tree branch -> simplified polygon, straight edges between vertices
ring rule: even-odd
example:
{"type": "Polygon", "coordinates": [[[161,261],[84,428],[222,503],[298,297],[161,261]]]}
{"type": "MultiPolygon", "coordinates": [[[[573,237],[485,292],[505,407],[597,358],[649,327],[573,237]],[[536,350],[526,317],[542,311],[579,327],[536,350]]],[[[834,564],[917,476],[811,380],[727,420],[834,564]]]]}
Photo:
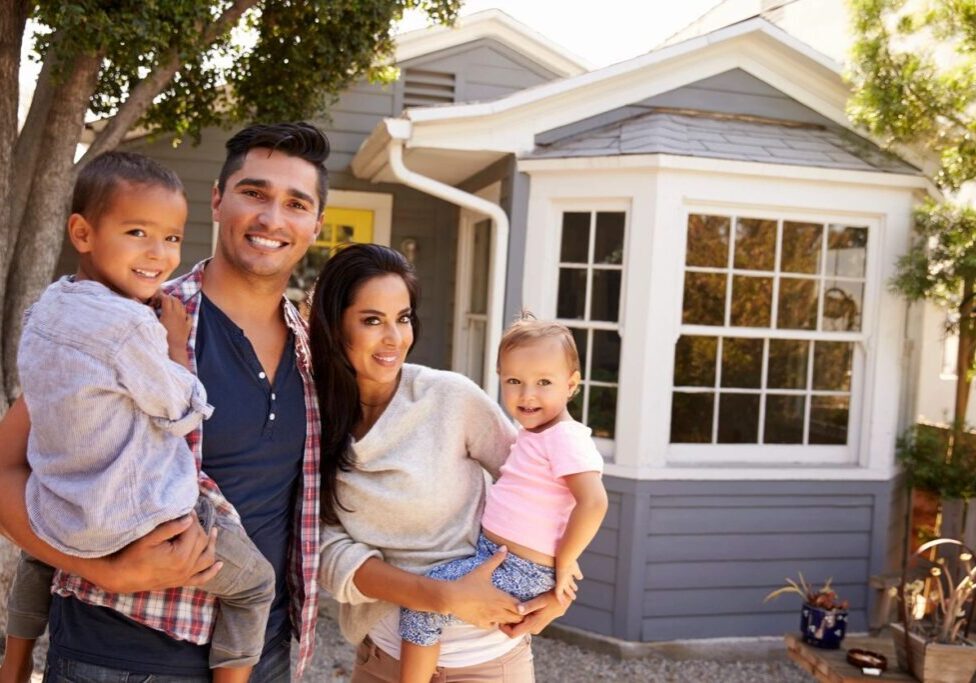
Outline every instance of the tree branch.
{"type": "MultiPolygon", "coordinates": [[[[161,57],[157,66],[148,76],[137,83],[119,109],[99,134],[81,159],[78,165],[83,165],[99,154],[117,147],[122,141],[125,135],[145,113],[154,99],[166,86],[182,66],[182,61],[179,50],[175,48],[161,57]]],[[[236,0],[218,19],[210,24],[203,32],[201,44],[208,45],[215,41],[218,37],[235,25],[246,11],[257,4],[259,0],[236,0]]]]}

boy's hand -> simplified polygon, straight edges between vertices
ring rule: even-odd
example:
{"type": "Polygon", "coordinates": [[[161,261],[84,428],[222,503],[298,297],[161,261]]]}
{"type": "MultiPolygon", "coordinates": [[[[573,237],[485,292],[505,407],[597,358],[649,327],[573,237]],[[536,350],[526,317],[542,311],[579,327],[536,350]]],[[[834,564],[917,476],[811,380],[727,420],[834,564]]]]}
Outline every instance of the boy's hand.
{"type": "Polygon", "coordinates": [[[160,292],[157,296],[160,308],[160,322],[166,330],[170,358],[185,367],[188,363],[187,344],[192,326],[192,321],[181,301],[174,297],[160,292]]]}
{"type": "Polygon", "coordinates": [[[554,589],[554,593],[560,605],[567,606],[575,600],[577,587],[576,581],[584,579],[577,561],[572,562],[556,566],[556,583],[554,589]]]}

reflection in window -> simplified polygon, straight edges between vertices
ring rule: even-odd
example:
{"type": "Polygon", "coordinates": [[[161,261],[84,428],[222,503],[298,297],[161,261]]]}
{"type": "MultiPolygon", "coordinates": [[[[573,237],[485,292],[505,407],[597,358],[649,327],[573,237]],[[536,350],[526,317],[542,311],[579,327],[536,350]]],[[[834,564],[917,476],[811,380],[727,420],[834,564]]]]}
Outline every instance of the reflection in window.
{"type": "Polygon", "coordinates": [[[556,310],[558,319],[569,327],[574,335],[581,361],[582,389],[568,406],[574,418],[588,425],[597,437],[614,438],[616,418],[621,344],[619,321],[622,291],[626,214],[622,212],[605,211],[587,212],[563,212],[556,310]]]}
{"type": "Polygon", "coordinates": [[[868,228],[861,226],[726,215],[690,214],[687,221],[681,320],[683,332],[675,345],[671,422],[671,443],[841,445],[848,443],[852,386],[863,318],[867,266],[868,228]]]}

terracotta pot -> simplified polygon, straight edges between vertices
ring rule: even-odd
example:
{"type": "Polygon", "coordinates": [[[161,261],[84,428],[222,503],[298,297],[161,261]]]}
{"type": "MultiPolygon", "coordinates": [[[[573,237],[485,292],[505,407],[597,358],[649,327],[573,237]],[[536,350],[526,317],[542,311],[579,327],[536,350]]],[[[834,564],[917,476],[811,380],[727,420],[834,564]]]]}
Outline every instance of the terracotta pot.
{"type": "MultiPolygon", "coordinates": [[[[923,683],[970,683],[976,670],[976,646],[968,645],[949,645],[927,641],[919,634],[909,633],[909,643],[912,654],[912,665],[910,673],[923,683]]],[[[898,662],[902,670],[909,671],[908,660],[905,644],[904,629],[900,623],[894,623],[890,625],[898,662]]]]}

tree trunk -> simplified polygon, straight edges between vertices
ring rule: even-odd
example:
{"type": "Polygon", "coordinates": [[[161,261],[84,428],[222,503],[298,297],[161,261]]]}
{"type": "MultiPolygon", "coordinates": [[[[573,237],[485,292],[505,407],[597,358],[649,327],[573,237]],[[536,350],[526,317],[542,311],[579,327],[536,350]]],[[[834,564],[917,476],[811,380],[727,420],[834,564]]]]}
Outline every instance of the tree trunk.
{"type": "Polygon", "coordinates": [[[3,316],[4,331],[3,340],[4,392],[8,401],[19,395],[16,368],[16,355],[24,311],[49,283],[61,246],[75,173],[74,154],[82,132],[84,114],[95,88],[101,64],[101,55],[77,56],[58,84],[40,141],[41,150],[28,192],[29,201],[19,226],[13,258],[7,277],[3,316]]]}
{"type": "MultiPolygon", "coordinates": [[[[6,273],[13,241],[10,237],[10,197],[14,166],[13,159],[18,127],[19,79],[20,56],[23,36],[29,7],[27,0],[14,0],[0,3],[0,282],[4,281],[1,276],[6,273]]],[[[0,417],[4,414],[8,406],[4,392],[0,390],[0,417]]],[[[4,386],[4,372],[0,364],[0,387],[4,386]]],[[[5,335],[0,315],[0,340],[5,335]]]]}
{"type": "Polygon", "coordinates": [[[951,460],[957,445],[965,428],[974,359],[976,355],[976,326],[973,319],[974,313],[974,279],[968,278],[963,281],[962,298],[959,311],[959,342],[956,363],[956,371],[957,375],[955,391],[952,437],[946,459],[951,460]]]}

